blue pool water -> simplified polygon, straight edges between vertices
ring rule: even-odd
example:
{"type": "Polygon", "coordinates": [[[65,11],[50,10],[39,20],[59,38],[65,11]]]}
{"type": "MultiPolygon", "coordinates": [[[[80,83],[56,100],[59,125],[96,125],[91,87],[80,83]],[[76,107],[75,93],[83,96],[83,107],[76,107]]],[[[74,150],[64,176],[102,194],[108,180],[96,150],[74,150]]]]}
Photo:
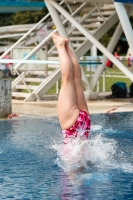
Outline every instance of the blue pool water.
{"type": "Polygon", "coordinates": [[[133,113],[123,113],[103,114],[91,115],[92,124],[90,137],[86,144],[81,145],[80,151],[76,151],[78,147],[76,146],[75,152],[73,159],[73,164],[69,166],[69,162],[62,161],[60,157],[61,149],[63,145],[61,130],[57,117],[47,118],[28,117],[22,118],[15,118],[11,120],[0,121],[0,199],[43,200],[103,200],[129,200],[133,199],[133,113]],[[76,157],[81,159],[80,167],[88,160],[88,164],[81,170],[74,172],[69,169],[73,166],[77,169],[80,161],[76,157]],[[84,149],[85,154],[82,153],[84,149]]]}

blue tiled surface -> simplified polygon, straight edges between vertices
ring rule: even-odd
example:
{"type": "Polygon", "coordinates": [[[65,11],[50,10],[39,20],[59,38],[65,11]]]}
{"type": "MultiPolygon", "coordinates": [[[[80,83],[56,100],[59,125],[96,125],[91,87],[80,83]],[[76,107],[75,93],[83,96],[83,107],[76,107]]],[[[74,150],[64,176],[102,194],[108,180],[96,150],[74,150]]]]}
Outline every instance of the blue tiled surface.
{"type": "Polygon", "coordinates": [[[45,7],[45,5],[44,1],[37,1],[39,2],[34,1],[22,0],[4,0],[6,1],[0,0],[0,6],[9,6],[7,7],[12,6],[28,6],[32,7],[30,6],[39,7],[45,7]]]}
{"type": "Polygon", "coordinates": [[[114,2],[126,3],[130,3],[133,4],[133,0],[114,0],[114,2]]]}

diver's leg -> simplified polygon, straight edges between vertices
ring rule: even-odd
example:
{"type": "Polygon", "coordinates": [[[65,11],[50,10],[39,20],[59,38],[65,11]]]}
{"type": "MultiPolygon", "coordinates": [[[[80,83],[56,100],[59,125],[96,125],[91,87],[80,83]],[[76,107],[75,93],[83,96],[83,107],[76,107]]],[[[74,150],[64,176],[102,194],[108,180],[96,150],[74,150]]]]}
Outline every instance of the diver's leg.
{"type": "Polygon", "coordinates": [[[79,64],[77,59],[73,53],[70,49],[68,44],[67,42],[66,49],[71,60],[73,67],[74,76],[73,74],[74,80],[74,82],[76,95],[77,101],[77,105],[80,110],[83,110],[87,112],[88,114],[88,108],[85,98],[83,91],[82,82],[81,78],[82,78],[80,65],[79,64]]]}
{"type": "Polygon", "coordinates": [[[58,51],[60,63],[61,72],[62,76],[62,84],[61,89],[59,94],[58,103],[58,115],[59,119],[62,129],[67,129],[71,127],[74,123],[78,117],[79,113],[79,110],[77,106],[77,103],[75,90],[73,76],[73,72],[72,63],[70,59],[66,50],[66,46],[67,40],[58,35],[58,34],[55,33],[51,35],[55,45],[58,51]]]}

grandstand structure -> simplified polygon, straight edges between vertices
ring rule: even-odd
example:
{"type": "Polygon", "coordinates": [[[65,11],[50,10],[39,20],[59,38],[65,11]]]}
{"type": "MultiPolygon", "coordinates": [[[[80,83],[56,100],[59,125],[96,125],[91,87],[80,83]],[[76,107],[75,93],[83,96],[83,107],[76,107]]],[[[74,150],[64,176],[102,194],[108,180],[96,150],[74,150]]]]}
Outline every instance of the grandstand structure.
{"type": "MultiPolygon", "coordinates": [[[[52,64],[53,62],[59,60],[57,51],[53,43],[50,35],[53,31],[57,31],[63,36],[69,38],[70,42],[70,47],[77,57],[79,59],[95,45],[103,54],[102,63],[98,67],[90,81],[89,82],[83,70],[82,71],[82,78],[85,90],[86,98],[90,98],[94,88],[102,73],[105,68],[105,64],[108,58],[131,80],[133,81],[133,74],[118,60],[112,55],[112,52],[123,31],[125,34],[130,47],[133,53],[133,39],[132,35],[133,33],[131,25],[128,17],[132,14],[133,8],[131,1],[121,0],[111,1],[113,0],[78,0],[74,1],[66,0],[61,1],[51,0],[45,0],[44,2],[49,12],[45,17],[36,24],[29,26],[31,25],[27,25],[27,32],[21,34],[23,35],[18,36],[18,41],[9,47],[7,51],[0,57],[1,59],[7,54],[14,51],[14,49],[25,47],[29,48],[28,47],[30,42],[37,41],[36,37],[41,28],[47,26],[48,31],[47,34],[42,41],[36,42],[36,46],[22,59],[24,60],[28,60],[32,58],[39,50],[41,55],[43,53],[44,67],[42,71],[39,67],[32,70],[24,67],[24,63],[20,61],[13,67],[18,76],[12,83],[12,94],[13,98],[22,98],[25,102],[30,101],[39,101],[43,100],[44,96],[48,91],[61,77],[60,68],[59,64],[52,64]],[[116,23],[118,23],[117,27],[106,49],[99,41],[108,30],[116,23]],[[46,61],[50,61],[52,62],[46,65],[46,61]],[[52,27],[55,26],[55,29],[52,27]]],[[[31,63],[35,62],[31,60],[31,63]]]]}
{"type": "MultiPolygon", "coordinates": [[[[0,14],[7,13],[13,13],[21,11],[36,11],[46,7],[46,6],[43,0],[42,1],[22,0],[0,0],[0,14]]],[[[2,52],[6,50],[10,45],[21,37],[35,25],[33,24],[23,24],[25,25],[20,25],[8,26],[0,27],[0,39],[2,39],[5,41],[0,41],[0,45],[2,45],[0,48],[0,52],[2,52]],[[12,43],[5,40],[8,38],[12,40],[12,43]]],[[[32,40],[28,41],[29,46],[32,42],[33,43],[33,37],[32,40]]],[[[34,38],[35,41],[37,39],[35,38],[34,38]]]]}

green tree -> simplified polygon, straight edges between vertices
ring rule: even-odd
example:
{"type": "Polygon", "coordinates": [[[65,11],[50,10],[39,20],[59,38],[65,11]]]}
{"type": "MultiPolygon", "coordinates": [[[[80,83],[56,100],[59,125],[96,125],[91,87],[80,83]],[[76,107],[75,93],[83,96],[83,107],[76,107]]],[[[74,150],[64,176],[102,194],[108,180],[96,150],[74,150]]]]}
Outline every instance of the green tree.
{"type": "Polygon", "coordinates": [[[23,24],[36,23],[44,17],[48,12],[47,8],[42,8],[41,10],[33,11],[23,11],[15,13],[8,13],[0,14],[0,26],[4,26],[15,25],[23,24]]]}
{"type": "Polygon", "coordinates": [[[13,15],[12,18],[12,23],[13,25],[22,24],[36,23],[44,17],[48,12],[46,8],[44,8],[39,11],[27,11],[19,12],[13,15]]]}
{"type": "Polygon", "coordinates": [[[12,24],[12,18],[13,14],[7,13],[3,13],[5,14],[0,14],[0,20],[1,18],[0,23],[0,27],[3,26],[13,25],[12,24]]]}

